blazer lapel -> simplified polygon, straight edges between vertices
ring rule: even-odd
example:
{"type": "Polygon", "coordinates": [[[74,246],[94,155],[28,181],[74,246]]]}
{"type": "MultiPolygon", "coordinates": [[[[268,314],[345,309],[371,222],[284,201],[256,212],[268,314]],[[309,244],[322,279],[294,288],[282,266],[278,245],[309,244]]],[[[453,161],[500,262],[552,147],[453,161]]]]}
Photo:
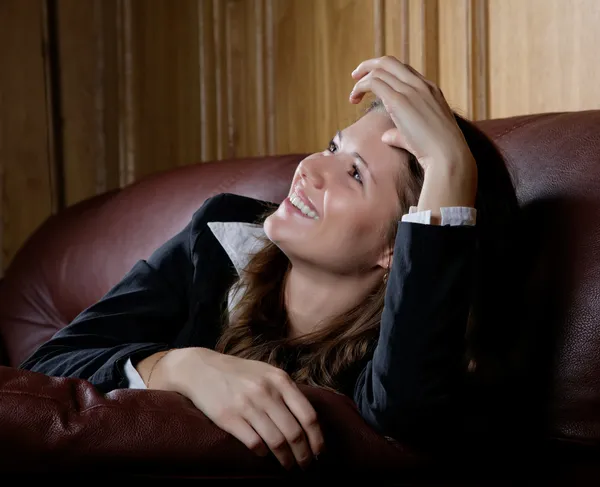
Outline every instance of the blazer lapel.
{"type": "Polygon", "coordinates": [[[238,195],[229,194],[223,200],[217,211],[206,222],[200,222],[200,232],[193,250],[192,260],[195,267],[190,299],[190,310],[188,322],[176,340],[176,346],[180,347],[193,346],[214,348],[221,331],[223,315],[226,310],[228,290],[238,276],[237,271],[231,259],[208,225],[209,222],[233,222],[256,223],[266,211],[277,208],[276,204],[238,195]]]}

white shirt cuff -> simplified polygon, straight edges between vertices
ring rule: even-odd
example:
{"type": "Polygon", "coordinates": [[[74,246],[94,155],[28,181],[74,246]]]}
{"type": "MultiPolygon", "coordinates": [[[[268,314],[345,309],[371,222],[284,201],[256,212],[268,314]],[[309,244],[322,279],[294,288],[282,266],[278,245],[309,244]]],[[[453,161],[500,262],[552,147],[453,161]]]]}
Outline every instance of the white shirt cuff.
{"type": "Polygon", "coordinates": [[[124,367],[124,371],[127,378],[129,382],[128,388],[133,389],[145,389],[147,388],[143,380],[138,372],[132,364],[130,359],[128,359],[124,367]]]}
{"type": "MultiPolygon", "coordinates": [[[[441,207],[441,225],[459,226],[462,225],[475,225],[477,212],[475,208],[467,207],[441,207]]],[[[411,206],[408,214],[403,215],[402,220],[404,222],[427,224],[431,224],[431,210],[417,211],[417,207],[411,206]]]]}

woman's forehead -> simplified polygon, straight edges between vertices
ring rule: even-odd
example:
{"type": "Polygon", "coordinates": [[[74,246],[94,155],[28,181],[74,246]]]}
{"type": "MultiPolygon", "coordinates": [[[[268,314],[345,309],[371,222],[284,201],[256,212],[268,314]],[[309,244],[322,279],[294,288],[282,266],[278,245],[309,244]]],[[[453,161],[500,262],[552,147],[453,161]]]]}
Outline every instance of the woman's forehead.
{"type": "Polygon", "coordinates": [[[408,161],[408,152],[395,148],[386,143],[381,140],[382,135],[388,130],[394,128],[394,123],[386,112],[378,111],[372,111],[366,114],[353,124],[349,126],[342,131],[342,136],[343,140],[342,147],[344,151],[356,151],[366,160],[370,167],[375,173],[380,172],[390,173],[389,171],[396,173],[400,172],[402,165],[408,161]]]}
{"type": "Polygon", "coordinates": [[[394,127],[393,122],[388,114],[383,111],[374,110],[364,115],[354,123],[343,130],[344,135],[348,135],[348,138],[352,139],[352,143],[371,142],[378,142],[385,145],[380,139],[384,132],[394,127]]]}

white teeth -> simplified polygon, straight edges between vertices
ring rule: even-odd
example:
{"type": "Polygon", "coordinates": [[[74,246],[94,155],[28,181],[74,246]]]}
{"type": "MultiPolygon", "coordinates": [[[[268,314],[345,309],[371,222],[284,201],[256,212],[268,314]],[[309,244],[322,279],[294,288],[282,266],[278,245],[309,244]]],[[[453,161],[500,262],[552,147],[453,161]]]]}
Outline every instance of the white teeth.
{"type": "Polygon", "coordinates": [[[290,202],[295,206],[302,211],[302,213],[314,219],[318,219],[318,217],[315,212],[311,210],[308,206],[304,204],[298,196],[294,193],[293,193],[290,198],[290,202]]]}

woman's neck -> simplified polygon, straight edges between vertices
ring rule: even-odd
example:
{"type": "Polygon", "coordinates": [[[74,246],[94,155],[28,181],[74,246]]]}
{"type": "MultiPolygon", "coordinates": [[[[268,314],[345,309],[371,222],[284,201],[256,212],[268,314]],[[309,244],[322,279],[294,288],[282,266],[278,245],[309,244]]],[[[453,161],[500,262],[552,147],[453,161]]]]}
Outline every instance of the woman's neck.
{"type": "Polygon", "coordinates": [[[317,330],[321,323],[347,312],[363,301],[369,294],[377,282],[381,278],[375,270],[358,275],[348,275],[344,276],[328,273],[322,270],[303,266],[292,266],[284,282],[284,288],[285,304],[289,322],[288,337],[294,338],[317,330]]]}

